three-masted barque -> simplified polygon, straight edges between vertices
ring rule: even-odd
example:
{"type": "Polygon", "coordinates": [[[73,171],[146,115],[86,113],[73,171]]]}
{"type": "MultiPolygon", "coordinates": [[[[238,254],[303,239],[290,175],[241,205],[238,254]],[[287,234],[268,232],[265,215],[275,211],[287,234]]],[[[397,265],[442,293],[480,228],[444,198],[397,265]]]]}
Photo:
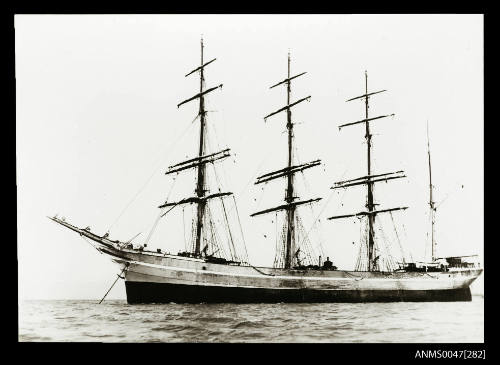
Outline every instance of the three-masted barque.
{"type": "MultiPolygon", "coordinates": [[[[306,72],[291,76],[289,54],[287,78],[270,87],[286,86],[287,102],[285,106],[268,115],[264,119],[285,112],[288,136],[288,157],[286,167],[258,176],[255,185],[282,178],[286,179],[285,203],[252,214],[252,216],[283,212],[284,216],[280,247],[274,267],[255,267],[236,254],[233,246],[228,257],[224,257],[214,247],[214,227],[211,223],[210,204],[216,201],[222,203],[233,193],[209,189],[207,185],[207,166],[230,156],[230,149],[213,152],[206,149],[207,125],[205,97],[223,85],[205,88],[205,68],[216,60],[204,61],[202,39],[201,44],[201,65],[185,76],[198,73],[200,78],[199,93],[179,103],[178,107],[192,101],[199,101],[198,117],[200,128],[197,156],[170,166],[166,174],[180,173],[190,170],[196,170],[195,195],[175,201],[167,201],[159,206],[163,215],[180,206],[191,204],[196,205],[191,249],[175,254],[148,250],[146,245],[135,247],[132,243],[109,239],[109,234],[99,235],[66,222],[65,218],[51,217],[54,221],[90,240],[93,246],[120,266],[120,277],[124,278],[128,303],[179,303],[222,302],[245,303],[284,302],[366,302],[389,301],[471,301],[470,284],[483,272],[477,263],[467,263],[463,257],[437,259],[434,255],[434,235],[432,235],[432,258],[430,263],[403,262],[390,270],[383,263],[374,228],[377,215],[407,209],[403,207],[378,209],[374,199],[374,187],[376,183],[405,177],[404,172],[378,173],[372,172],[370,122],[389,116],[368,117],[369,97],[387,90],[369,92],[365,74],[365,93],[348,101],[362,99],[365,103],[365,118],[359,121],[344,124],[339,127],[364,125],[367,145],[367,175],[335,183],[332,190],[359,185],[367,185],[366,211],[327,218],[334,219],[355,217],[365,219],[367,226],[367,237],[360,245],[360,253],[354,271],[338,270],[329,259],[306,263],[300,257],[300,243],[297,239],[298,210],[303,206],[315,203],[322,198],[299,199],[294,188],[294,174],[322,164],[320,159],[305,163],[296,163],[293,156],[294,126],[291,108],[312,98],[308,96],[295,101],[291,101],[291,82],[306,72]]],[[[434,218],[435,205],[432,199],[432,181],[430,181],[430,211],[434,218]]],[[[429,149],[429,174],[430,170],[430,153],[429,149]]]]}

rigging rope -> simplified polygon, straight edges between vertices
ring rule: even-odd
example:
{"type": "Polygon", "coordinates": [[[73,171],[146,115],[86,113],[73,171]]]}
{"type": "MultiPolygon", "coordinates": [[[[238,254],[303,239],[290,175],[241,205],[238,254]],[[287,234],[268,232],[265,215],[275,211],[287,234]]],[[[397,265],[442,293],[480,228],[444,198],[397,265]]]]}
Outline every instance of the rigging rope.
{"type": "MultiPolygon", "coordinates": [[[[271,149],[271,147],[275,146],[271,144],[266,151],[264,157],[259,164],[245,185],[240,191],[238,194],[239,195],[243,196],[247,193],[243,194],[245,190],[248,192],[247,188],[251,182],[252,182],[264,163],[268,160],[271,154],[269,153],[271,149]]],[[[252,139],[246,139],[250,141],[252,139]]]]}
{"type": "Polygon", "coordinates": [[[91,243],[85,236],[81,235],[82,238],[90,245],[94,248],[101,254],[104,254],[95,246],[93,246],[95,245],[91,243]]]}
{"type": "MultiPolygon", "coordinates": [[[[193,213],[192,215],[191,236],[191,246],[190,251],[193,252],[195,251],[196,242],[196,225],[197,223],[193,213]]],[[[191,210],[194,211],[194,209],[191,210]]]]}
{"type": "Polygon", "coordinates": [[[187,246],[186,234],[185,223],[185,207],[183,207],[182,212],[183,212],[182,217],[183,215],[183,234],[184,242],[184,246],[187,252],[187,249],[188,251],[187,246]]]}
{"type": "MultiPolygon", "coordinates": [[[[237,214],[243,241],[244,241],[243,232],[239,216],[237,209],[236,202],[234,194],[233,195],[234,207],[228,210],[226,210],[224,202],[222,197],[220,198],[223,208],[226,225],[228,231],[230,244],[229,247],[230,251],[232,251],[231,255],[233,260],[240,260],[238,250],[237,252],[236,247],[234,244],[233,236],[230,227],[228,216],[228,211],[230,214],[235,207],[237,214]]],[[[217,172],[214,165],[212,165],[214,173],[217,182],[219,193],[221,190],[222,185],[217,172]]],[[[246,246],[244,242],[243,243],[245,250],[245,254],[246,260],[248,260],[248,256],[246,252],[246,246]]],[[[223,221],[216,226],[223,224],[223,221]]],[[[222,168],[224,174],[225,176],[225,170],[222,168]]]]}
{"type": "Polygon", "coordinates": [[[296,218],[297,222],[298,232],[303,234],[304,236],[303,240],[301,241],[305,244],[302,246],[299,245],[298,249],[300,250],[303,246],[305,249],[306,259],[310,265],[314,265],[314,261],[313,257],[317,256],[313,248],[310,243],[310,241],[305,233],[304,227],[302,221],[302,220],[297,214],[296,218]]]}
{"type": "Polygon", "coordinates": [[[245,252],[245,258],[248,262],[248,256],[245,239],[244,238],[242,227],[239,215],[235,198],[233,193],[233,199],[235,206],[236,211],[239,224],[240,228],[241,236],[242,234],[243,245],[245,252]]]}
{"type": "MultiPolygon", "coordinates": [[[[159,213],[154,223],[152,228],[149,233],[143,245],[147,245],[155,230],[161,218],[177,206],[177,204],[173,206],[170,209],[164,213],[162,212],[167,208],[161,208],[159,213]]],[[[172,192],[174,187],[177,180],[174,177],[174,181],[168,194],[166,198],[167,202],[172,192]]]]}
{"type": "Polygon", "coordinates": [[[169,156],[172,149],[183,139],[186,134],[191,128],[193,124],[191,122],[183,131],[180,137],[176,138],[174,142],[168,147],[167,151],[164,157],[162,152],[163,159],[160,155],[160,161],[156,164],[153,172],[142,186],[128,203],[121,212],[115,220],[109,227],[107,231],[108,233],[115,224],[116,224],[130,206],[137,198],[150,182],[159,169],[159,166],[164,163],[164,162],[169,156]]]}
{"type": "MultiPolygon", "coordinates": [[[[408,237],[408,235],[407,235],[404,223],[402,221],[401,227],[402,225],[402,232],[403,230],[404,237],[408,237]]],[[[408,253],[410,258],[410,262],[414,262],[411,250],[408,250],[408,253]]]]}
{"type": "MultiPolygon", "coordinates": [[[[388,245],[388,241],[390,245],[390,241],[388,240],[382,227],[382,225],[380,222],[379,226],[379,230],[381,234],[383,240],[385,252],[384,252],[386,257],[383,257],[387,271],[391,271],[397,268],[393,257],[391,254],[390,250],[390,246],[388,245]]],[[[381,253],[382,255],[382,249],[381,251],[380,249],[381,253]]]]}
{"type": "MultiPolygon", "coordinates": [[[[358,255],[355,267],[355,271],[363,271],[367,270],[367,256],[368,234],[368,223],[366,220],[365,224],[360,223],[360,243],[358,255]]],[[[364,219],[359,218],[360,222],[364,219]]]]}
{"type": "MultiPolygon", "coordinates": [[[[323,206],[321,210],[314,220],[311,226],[308,231],[307,231],[303,240],[307,237],[310,232],[314,227],[319,218],[327,206],[333,196],[333,195],[335,191],[333,190],[332,190],[326,202],[323,206]]],[[[323,248],[320,240],[320,249],[323,254],[323,248]]],[[[303,242],[302,240],[299,244],[299,247],[303,242]]],[[[345,195],[345,190],[344,193],[345,195]]]]}
{"type": "Polygon", "coordinates": [[[401,252],[403,264],[406,264],[405,256],[406,256],[397,231],[396,226],[394,221],[393,216],[391,211],[389,211],[389,212],[396,236],[401,252]]]}
{"type": "Polygon", "coordinates": [[[245,264],[246,264],[258,272],[263,275],[270,276],[275,276],[275,274],[269,274],[264,272],[260,270],[256,267],[247,262],[242,262],[245,264]]]}
{"type": "MultiPolygon", "coordinates": [[[[226,225],[229,236],[229,249],[231,254],[231,258],[232,260],[236,260],[238,255],[235,247],[231,230],[223,198],[221,197],[220,199],[223,209],[226,225]]],[[[220,188],[222,185],[214,165],[212,165],[217,183],[219,192],[221,192],[221,188],[220,188]]],[[[223,171],[224,173],[224,168],[223,171]]],[[[224,222],[220,223],[221,224],[224,222]]],[[[219,226],[218,224],[217,227],[219,226]]]]}
{"type": "Polygon", "coordinates": [[[190,124],[192,124],[197,120],[200,115],[200,114],[199,112],[191,122],[190,124]]]}
{"type": "Polygon", "coordinates": [[[162,216],[162,211],[161,209],[149,233],[143,245],[145,246],[148,244],[151,237],[156,228],[159,221],[163,215],[162,216]]]}
{"type": "Polygon", "coordinates": [[[117,277],[113,283],[104,296],[99,303],[100,305],[102,302],[114,286],[123,273],[128,267],[129,265],[128,261],[125,265],[125,266],[121,272],[117,276],[117,277]]]}
{"type": "Polygon", "coordinates": [[[359,279],[355,281],[358,281],[363,279],[365,278],[361,276],[357,276],[350,273],[346,271],[345,270],[345,274],[349,275],[350,276],[359,279]]]}
{"type": "Polygon", "coordinates": [[[273,266],[277,268],[278,264],[279,238],[280,238],[278,234],[278,212],[277,210],[274,214],[274,221],[276,222],[275,227],[275,229],[276,231],[274,236],[276,240],[274,244],[274,257],[273,266]]]}
{"type": "Polygon", "coordinates": [[[435,276],[433,276],[429,274],[426,272],[424,274],[434,279],[439,279],[439,277],[435,276]]]}
{"type": "MultiPolygon", "coordinates": [[[[426,238],[424,248],[424,258],[427,259],[427,256],[428,246],[431,245],[433,244],[429,242],[432,240],[429,240],[429,230],[427,230],[426,233],[426,238]]],[[[429,222],[430,224],[432,221],[432,214],[433,213],[429,212],[427,214],[429,222]]]]}
{"type": "Polygon", "coordinates": [[[226,211],[224,202],[222,197],[220,198],[222,205],[223,209],[227,227],[228,227],[228,232],[230,237],[230,241],[232,248],[232,260],[238,259],[237,258],[236,248],[235,248],[233,239],[226,211]]]}
{"type": "Polygon", "coordinates": [[[211,231],[212,245],[216,247],[217,249],[218,250],[212,253],[214,256],[216,252],[220,251],[222,252],[222,256],[227,259],[228,257],[224,247],[220,244],[219,246],[220,238],[217,231],[215,225],[214,227],[211,210],[207,205],[207,213],[208,211],[207,219],[209,220],[211,231]]]}

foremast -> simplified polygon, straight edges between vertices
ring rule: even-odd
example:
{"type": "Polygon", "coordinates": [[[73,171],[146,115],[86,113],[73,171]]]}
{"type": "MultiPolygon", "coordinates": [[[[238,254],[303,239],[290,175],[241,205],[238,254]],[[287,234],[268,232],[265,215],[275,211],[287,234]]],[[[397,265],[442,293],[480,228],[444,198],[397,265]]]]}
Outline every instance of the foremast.
{"type": "MultiPolygon", "coordinates": [[[[195,255],[200,255],[200,247],[201,233],[205,211],[206,200],[202,199],[205,195],[205,164],[199,164],[197,171],[197,186],[195,192],[199,199],[197,207],[197,217],[196,236],[195,255]]],[[[204,155],[205,145],[205,120],[206,112],[204,102],[204,96],[203,94],[205,81],[204,78],[204,67],[201,67],[199,72],[200,74],[200,90],[199,107],[200,127],[199,150],[198,157],[200,158],[204,155]]],[[[204,60],[203,57],[203,39],[201,39],[201,58],[200,65],[203,65],[204,60]]]]}
{"type": "Polygon", "coordinates": [[[270,89],[280,85],[286,85],[287,93],[287,102],[286,106],[265,116],[264,120],[285,110],[287,115],[288,149],[287,167],[282,169],[265,174],[257,178],[256,184],[264,183],[282,177],[286,177],[287,181],[287,187],[285,193],[285,204],[251,214],[253,216],[281,210],[286,210],[286,219],[285,223],[286,237],[284,244],[284,268],[288,269],[293,267],[294,257],[298,252],[296,249],[295,234],[295,227],[296,207],[300,205],[315,202],[321,200],[321,198],[312,199],[301,201],[294,201],[299,198],[294,195],[294,177],[295,173],[300,172],[308,168],[320,165],[321,161],[317,160],[307,163],[293,166],[293,144],[294,136],[292,116],[292,107],[302,102],[311,98],[311,95],[291,103],[291,81],[307,73],[304,72],[292,77],[290,73],[290,53],[288,53],[288,67],[286,79],[271,86],[270,89]]]}
{"type": "Polygon", "coordinates": [[[383,181],[387,182],[389,180],[406,177],[403,171],[399,171],[380,174],[372,174],[371,159],[372,136],[370,132],[370,121],[376,120],[392,116],[395,114],[377,116],[369,118],[369,100],[370,96],[387,91],[388,90],[382,90],[368,93],[368,80],[367,71],[365,71],[365,94],[346,100],[346,102],[363,99],[365,104],[365,119],[358,121],[346,123],[339,126],[339,130],[347,126],[361,124],[365,124],[365,136],[367,147],[367,175],[357,178],[334,183],[331,189],[344,188],[359,185],[367,185],[367,201],[366,205],[367,211],[345,215],[329,217],[328,220],[352,217],[361,217],[366,216],[368,219],[368,260],[367,271],[378,271],[378,266],[377,261],[379,257],[374,257],[375,237],[374,227],[375,221],[375,216],[380,213],[390,212],[397,210],[407,209],[407,207],[401,207],[379,210],[375,210],[376,203],[374,201],[374,183],[383,181]]]}
{"type": "Polygon", "coordinates": [[[166,202],[158,208],[172,207],[171,209],[180,204],[197,204],[195,244],[192,254],[196,257],[201,256],[202,249],[201,246],[203,234],[203,223],[205,219],[206,205],[209,199],[231,195],[231,192],[221,192],[207,195],[208,190],[206,186],[206,164],[211,163],[230,156],[229,149],[225,149],[216,153],[206,154],[205,148],[206,132],[206,116],[207,112],[205,108],[205,95],[219,88],[222,88],[223,84],[207,89],[205,89],[205,67],[215,61],[215,58],[205,63],[204,62],[204,45],[202,37],[201,42],[201,65],[184,76],[186,77],[199,71],[200,81],[199,93],[183,101],[176,106],[178,107],[190,101],[199,99],[199,110],[198,115],[200,122],[200,129],[198,151],[198,156],[176,164],[169,167],[165,174],[177,173],[181,171],[193,168],[197,170],[196,174],[197,178],[195,192],[196,196],[185,198],[176,202],[166,202]]]}

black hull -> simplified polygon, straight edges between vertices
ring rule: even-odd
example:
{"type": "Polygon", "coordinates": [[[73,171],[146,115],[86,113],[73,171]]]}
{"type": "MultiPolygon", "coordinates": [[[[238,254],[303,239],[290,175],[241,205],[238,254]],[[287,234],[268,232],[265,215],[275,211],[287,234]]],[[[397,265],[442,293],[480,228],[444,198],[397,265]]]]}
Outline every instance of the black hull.
{"type": "Polygon", "coordinates": [[[209,286],[126,281],[127,302],[131,304],[152,303],[275,303],[281,302],[298,303],[343,302],[397,302],[401,301],[414,302],[428,302],[437,301],[441,302],[458,301],[471,301],[471,293],[469,288],[442,290],[322,290],[300,289],[278,289],[231,287],[209,286]]]}

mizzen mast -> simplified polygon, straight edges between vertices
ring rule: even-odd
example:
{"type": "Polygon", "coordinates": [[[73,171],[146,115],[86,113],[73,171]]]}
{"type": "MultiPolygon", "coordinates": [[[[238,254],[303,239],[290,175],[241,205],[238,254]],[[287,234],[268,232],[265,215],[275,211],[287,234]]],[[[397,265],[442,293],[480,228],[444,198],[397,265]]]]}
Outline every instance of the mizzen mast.
{"type": "Polygon", "coordinates": [[[199,93],[179,103],[177,107],[194,100],[199,99],[199,110],[198,115],[200,122],[200,131],[198,151],[198,156],[176,164],[169,167],[166,174],[177,173],[192,168],[197,168],[197,179],[195,191],[196,196],[182,199],[176,202],[166,202],[158,208],[173,207],[182,204],[197,204],[196,225],[196,231],[194,251],[194,256],[201,256],[201,245],[203,224],[205,217],[206,204],[209,199],[231,195],[231,192],[221,192],[207,195],[208,190],[206,187],[206,164],[211,163],[230,156],[229,148],[218,152],[207,154],[205,150],[206,128],[206,122],[205,95],[219,88],[222,88],[223,84],[207,89],[205,89],[205,79],[204,75],[205,67],[215,61],[215,58],[205,63],[204,62],[204,46],[202,37],[201,42],[201,61],[200,66],[185,75],[186,77],[199,71],[200,81],[199,93]]]}
{"type": "Polygon", "coordinates": [[[435,247],[435,216],[436,208],[435,203],[433,200],[433,187],[432,183],[431,160],[429,136],[428,121],[427,124],[427,135],[428,155],[429,177],[429,192],[430,194],[429,201],[431,220],[431,262],[434,262],[436,256],[435,247]]]}
{"type": "Polygon", "coordinates": [[[375,236],[374,231],[375,216],[380,213],[390,212],[396,210],[407,209],[407,207],[401,207],[379,210],[375,210],[376,203],[374,201],[374,190],[373,192],[374,183],[383,181],[387,182],[389,180],[406,177],[403,171],[399,171],[380,174],[372,174],[371,161],[371,140],[372,136],[370,132],[370,121],[376,120],[392,116],[394,116],[394,114],[380,116],[369,118],[369,98],[373,95],[388,91],[382,90],[368,93],[368,78],[366,70],[365,73],[365,94],[346,100],[346,102],[355,100],[364,99],[365,105],[365,118],[358,121],[346,123],[339,126],[339,131],[344,127],[365,123],[365,137],[367,144],[367,175],[365,176],[335,183],[331,189],[344,188],[357,185],[367,185],[367,201],[366,205],[367,211],[352,214],[329,217],[329,220],[342,218],[368,216],[368,271],[377,271],[378,266],[377,261],[378,257],[374,257],[375,236]]]}
{"type": "Polygon", "coordinates": [[[282,169],[265,174],[257,178],[256,184],[264,183],[282,177],[287,177],[287,186],[285,194],[285,204],[251,214],[251,216],[254,216],[280,210],[286,210],[286,235],[284,255],[284,268],[293,268],[293,258],[298,252],[295,246],[295,210],[297,206],[315,202],[321,200],[321,198],[312,199],[301,201],[294,201],[299,198],[294,195],[294,174],[309,168],[320,165],[320,159],[307,163],[293,166],[293,139],[294,135],[293,130],[292,113],[291,108],[300,103],[311,98],[311,95],[291,103],[291,81],[296,78],[305,74],[304,72],[294,76],[290,76],[290,53],[288,53],[288,71],[286,79],[271,86],[270,89],[280,85],[286,85],[287,91],[287,105],[265,116],[264,120],[283,111],[287,112],[288,150],[288,156],[287,167],[282,169]]]}

